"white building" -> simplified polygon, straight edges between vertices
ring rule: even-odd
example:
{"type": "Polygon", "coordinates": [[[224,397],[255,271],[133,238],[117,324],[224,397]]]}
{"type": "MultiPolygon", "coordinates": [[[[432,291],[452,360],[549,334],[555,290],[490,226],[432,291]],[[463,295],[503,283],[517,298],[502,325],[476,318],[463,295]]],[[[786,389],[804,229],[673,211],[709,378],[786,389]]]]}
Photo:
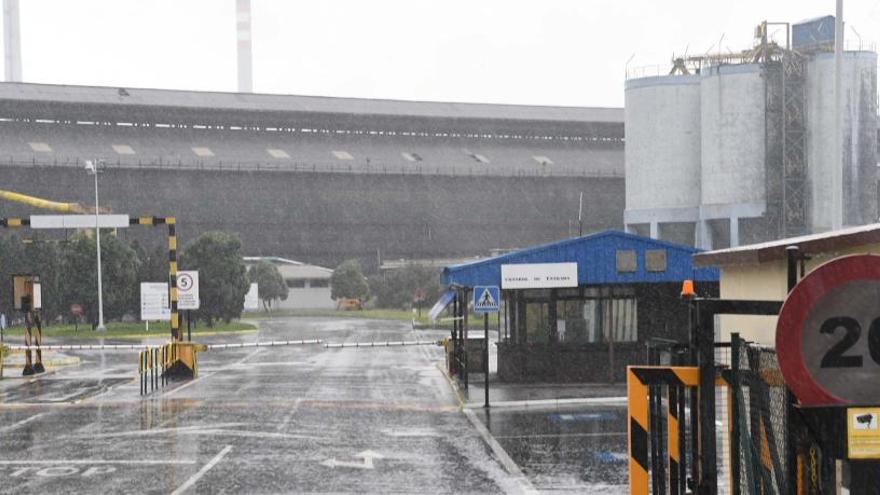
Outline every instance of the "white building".
{"type": "Polygon", "coordinates": [[[328,268],[278,257],[245,257],[244,261],[248,267],[262,260],[270,262],[276,266],[284,279],[289,291],[287,300],[277,302],[276,309],[316,309],[335,308],[335,303],[331,298],[330,280],[333,270],[328,268]]]}

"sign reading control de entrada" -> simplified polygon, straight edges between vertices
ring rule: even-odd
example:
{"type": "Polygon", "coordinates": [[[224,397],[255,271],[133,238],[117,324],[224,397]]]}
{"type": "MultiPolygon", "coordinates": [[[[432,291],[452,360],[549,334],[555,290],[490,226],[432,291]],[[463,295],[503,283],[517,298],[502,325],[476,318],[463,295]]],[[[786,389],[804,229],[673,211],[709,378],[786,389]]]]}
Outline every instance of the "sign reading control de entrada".
{"type": "Polygon", "coordinates": [[[501,264],[501,285],[502,289],[561,288],[578,286],[577,263],[541,263],[537,264],[501,264]]]}

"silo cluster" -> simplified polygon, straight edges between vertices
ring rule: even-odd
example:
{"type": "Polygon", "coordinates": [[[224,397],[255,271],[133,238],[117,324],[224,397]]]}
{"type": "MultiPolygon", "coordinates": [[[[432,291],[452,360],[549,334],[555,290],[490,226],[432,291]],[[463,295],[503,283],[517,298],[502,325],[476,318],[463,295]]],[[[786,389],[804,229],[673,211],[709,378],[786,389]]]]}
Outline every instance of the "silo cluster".
{"type": "Polygon", "coordinates": [[[835,160],[834,58],[825,45],[799,47],[796,39],[791,48],[774,45],[762,52],[756,48],[734,57],[708,57],[688,67],[680,64],[670,74],[627,78],[625,89],[626,210],[624,222],[628,230],[671,241],[689,243],[704,248],[720,248],[831,229],[831,174],[836,163],[843,167],[843,224],[856,225],[877,221],[877,53],[871,50],[844,51],[842,62],[842,160],[835,160]]]}

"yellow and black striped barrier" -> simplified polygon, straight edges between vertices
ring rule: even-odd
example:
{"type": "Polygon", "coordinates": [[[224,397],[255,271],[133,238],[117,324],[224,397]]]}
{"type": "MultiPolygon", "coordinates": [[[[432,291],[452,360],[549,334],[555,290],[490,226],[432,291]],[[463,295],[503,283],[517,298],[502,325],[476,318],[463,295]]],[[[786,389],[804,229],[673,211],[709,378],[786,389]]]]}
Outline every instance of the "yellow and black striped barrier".
{"type": "Polygon", "coordinates": [[[140,379],[140,394],[146,394],[173,381],[192,379],[198,376],[197,352],[207,350],[206,345],[190,342],[171,342],[161,346],[148,348],[138,353],[138,371],[140,379]]]}
{"type": "MultiPolygon", "coordinates": [[[[651,486],[655,487],[655,493],[666,493],[665,489],[656,492],[657,487],[667,487],[670,494],[684,494],[687,490],[687,468],[682,457],[683,448],[686,401],[685,392],[687,387],[695,389],[699,386],[699,368],[683,366],[628,366],[627,371],[628,411],[628,439],[630,494],[635,495],[647,495],[651,486]],[[650,400],[657,400],[654,413],[664,410],[659,403],[661,397],[652,395],[650,387],[667,387],[666,426],[666,439],[660,438],[659,431],[652,436],[652,427],[662,431],[661,418],[652,417],[650,400]],[[664,472],[668,465],[668,474],[664,472]]],[[[726,380],[720,374],[716,380],[716,385],[727,386],[726,380]]],[[[696,418],[695,411],[691,411],[691,417],[696,418]]]]}

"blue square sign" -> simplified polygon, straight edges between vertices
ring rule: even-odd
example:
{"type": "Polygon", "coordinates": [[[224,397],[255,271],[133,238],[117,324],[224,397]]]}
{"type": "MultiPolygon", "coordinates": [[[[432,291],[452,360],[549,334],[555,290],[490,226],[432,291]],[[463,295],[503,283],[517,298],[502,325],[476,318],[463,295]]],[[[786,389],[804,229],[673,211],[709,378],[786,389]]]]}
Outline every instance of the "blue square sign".
{"type": "Polygon", "coordinates": [[[498,286],[475,286],[473,292],[474,296],[473,303],[473,311],[476,313],[491,313],[499,311],[500,295],[500,290],[498,286]]]}

